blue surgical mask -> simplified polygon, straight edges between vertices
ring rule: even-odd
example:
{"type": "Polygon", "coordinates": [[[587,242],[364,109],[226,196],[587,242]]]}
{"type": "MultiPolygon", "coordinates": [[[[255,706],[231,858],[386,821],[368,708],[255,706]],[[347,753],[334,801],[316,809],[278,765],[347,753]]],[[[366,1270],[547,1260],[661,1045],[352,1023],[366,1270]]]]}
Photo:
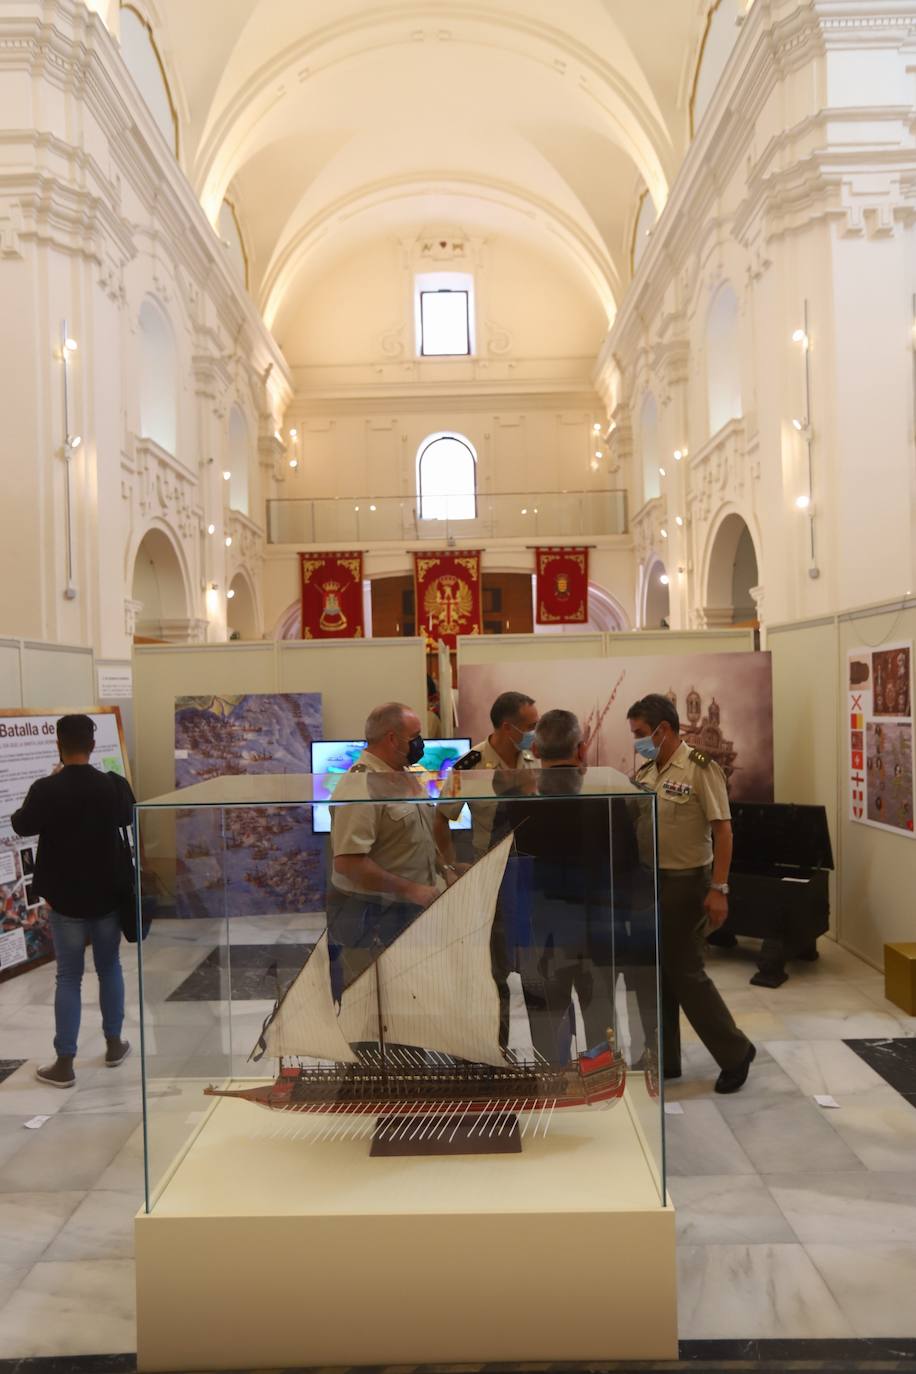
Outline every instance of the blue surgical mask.
{"type": "Polygon", "coordinates": [[[531,750],[534,742],[535,734],[534,730],[530,730],[523,733],[519,741],[519,750],[522,752],[527,752],[531,750]]]}
{"type": "Polygon", "coordinates": [[[649,761],[654,761],[658,755],[659,749],[651,735],[647,737],[639,738],[634,739],[634,746],[635,752],[643,758],[649,761]]]}

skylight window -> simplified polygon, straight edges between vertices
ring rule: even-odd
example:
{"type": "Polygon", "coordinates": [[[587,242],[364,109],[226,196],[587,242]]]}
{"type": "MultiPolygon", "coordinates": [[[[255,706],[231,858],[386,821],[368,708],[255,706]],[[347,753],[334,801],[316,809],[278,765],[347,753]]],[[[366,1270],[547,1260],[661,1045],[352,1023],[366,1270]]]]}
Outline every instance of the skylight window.
{"type": "Polygon", "coordinates": [[[431,273],[417,276],[415,306],[417,333],[417,353],[424,357],[467,357],[473,353],[473,280],[468,274],[450,273],[431,273]]]}

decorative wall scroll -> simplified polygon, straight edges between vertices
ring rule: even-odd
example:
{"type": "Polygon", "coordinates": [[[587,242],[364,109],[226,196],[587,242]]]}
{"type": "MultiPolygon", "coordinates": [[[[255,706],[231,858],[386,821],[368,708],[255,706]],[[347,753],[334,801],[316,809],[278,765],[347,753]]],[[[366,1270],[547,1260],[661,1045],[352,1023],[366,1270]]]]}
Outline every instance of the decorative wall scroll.
{"type": "Polygon", "coordinates": [[[303,639],[327,639],[362,638],[364,633],[362,572],[364,559],[361,552],[340,553],[300,553],[301,634],[303,639]]]}
{"type": "Polygon", "coordinates": [[[536,623],[543,625],[568,624],[585,624],[588,619],[588,577],[589,555],[587,547],[536,548],[536,623]]]}
{"type": "Polygon", "coordinates": [[[451,649],[455,648],[457,636],[482,634],[481,589],[481,553],[476,551],[415,552],[414,557],[414,577],[418,634],[423,633],[429,647],[435,647],[441,640],[451,649]]]}
{"type": "Polygon", "coordinates": [[[912,703],[912,642],[878,648],[864,648],[851,651],[848,657],[848,720],[849,814],[853,821],[914,836],[914,773],[912,703]]]}

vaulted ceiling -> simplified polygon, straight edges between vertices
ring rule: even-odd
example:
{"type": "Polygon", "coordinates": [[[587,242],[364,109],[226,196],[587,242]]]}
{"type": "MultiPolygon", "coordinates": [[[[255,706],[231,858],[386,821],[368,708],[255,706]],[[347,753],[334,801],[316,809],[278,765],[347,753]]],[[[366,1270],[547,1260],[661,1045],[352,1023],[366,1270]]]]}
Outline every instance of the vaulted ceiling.
{"type": "Polygon", "coordinates": [[[250,287],[270,326],[292,293],[300,295],[334,252],[392,229],[451,221],[473,232],[518,235],[574,265],[611,320],[629,275],[629,253],[639,192],[646,185],[660,211],[688,143],[690,90],[710,0],[315,0],[156,0],[149,12],[182,118],[182,164],[214,223],[226,195],[237,208],[250,260],[250,287]]]}

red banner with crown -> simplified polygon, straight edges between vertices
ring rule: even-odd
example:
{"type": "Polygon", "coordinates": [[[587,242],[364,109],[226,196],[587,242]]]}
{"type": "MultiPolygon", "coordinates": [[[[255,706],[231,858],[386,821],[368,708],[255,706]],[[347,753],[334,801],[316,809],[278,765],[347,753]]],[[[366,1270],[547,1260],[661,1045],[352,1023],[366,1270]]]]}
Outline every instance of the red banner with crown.
{"type": "Polygon", "coordinates": [[[568,624],[585,624],[588,620],[588,583],[589,553],[586,547],[536,548],[536,623],[543,625],[568,624]]]}
{"type": "Polygon", "coordinates": [[[443,642],[451,649],[455,649],[457,636],[482,634],[481,555],[479,551],[443,551],[414,553],[414,579],[417,632],[423,634],[429,646],[443,642]]]}
{"type": "Polygon", "coordinates": [[[364,558],[361,552],[333,553],[300,553],[301,634],[303,639],[359,638],[364,636],[362,571],[364,558]]]}

